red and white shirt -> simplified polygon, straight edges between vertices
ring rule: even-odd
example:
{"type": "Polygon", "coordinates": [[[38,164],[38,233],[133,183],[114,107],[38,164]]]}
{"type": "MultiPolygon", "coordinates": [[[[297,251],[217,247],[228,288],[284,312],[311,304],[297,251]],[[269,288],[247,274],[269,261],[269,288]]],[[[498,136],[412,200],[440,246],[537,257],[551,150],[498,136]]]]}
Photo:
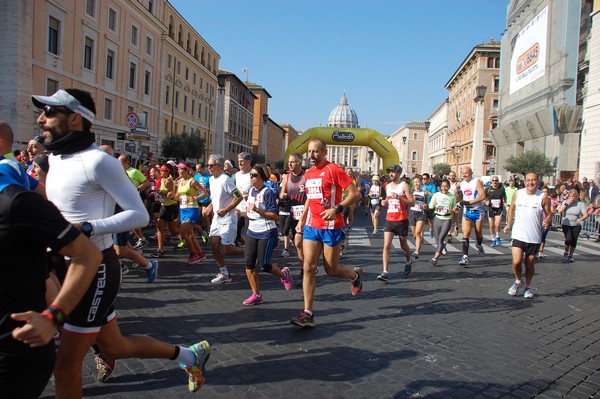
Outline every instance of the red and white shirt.
{"type": "Polygon", "coordinates": [[[306,195],[308,203],[308,211],[306,225],[313,228],[324,229],[336,229],[344,227],[344,219],[342,214],[338,214],[334,220],[323,220],[320,213],[328,209],[335,208],[342,200],[342,191],[353,182],[352,178],[346,174],[342,168],[326,160],[323,166],[319,167],[315,166],[306,171],[305,176],[306,181],[305,186],[306,195]]]}

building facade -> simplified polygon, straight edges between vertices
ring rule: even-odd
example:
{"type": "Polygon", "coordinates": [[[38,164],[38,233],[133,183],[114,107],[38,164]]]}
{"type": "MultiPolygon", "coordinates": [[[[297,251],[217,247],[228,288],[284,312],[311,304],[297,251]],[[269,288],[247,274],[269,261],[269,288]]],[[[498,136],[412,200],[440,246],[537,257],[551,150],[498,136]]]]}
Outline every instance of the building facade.
{"type": "Polygon", "coordinates": [[[397,150],[400,158],[401,165],[403,169],[403,174],[407,176],[412,176],[416,174],[420,174],[431,171],[424,169],[424,149],[427,138],[428,127],[426,122],[412,122],[403,126],[390,135],[388,139],[397,150]]]}
{"type": "Polygon", "coordinates": [[[581,0],[574,1],[552,0],[512,0],[508,6],[506,31],[502,39],[501,74],[499,125],[489,133],[498,149],[498,171],[505,175],[504,165],[508,157],[522,154],[526,150],[537,150],[545,154],[554,164],[554,175],[544,179],[551,182],[559,178],[564,179],[575,176],[578,168],[583,92],[587,91],[587,81],[588,66],[585,55],[590,26],[588,22],[591,1],[581,0]]]}
{"type": "Polygon", "coordinates": [[[500,85],[499,71],[500,63],[500,43],[493,40],[488,43],[475,46],[452,76],[445,86],[449,90],[448,105],[448,134],[446,152],[446,161],[459,176],[463,167],[470,166],[475,176],[480,176],[494,173],[495,161],[495,148],[488,136],[487,132],[496,127],[498,110],[498,92],[500,85]]]}
{"type": "Polygon", "coordinates": [[[424,148],[425,158],[423,170],[433,172],[433,166],[437,164],[446,163],[446,154],[448,146],[448,99],[445,99],[428,119],[429,124],[429,128],[427,132],[427,136],[424,148]]]}
{"type": "Polygon", "coordinates": [[[199,159],[206,162],[215,142],[215,122],[217,87],[217,75],[220,58],[218,54],[168,1],[158,2],[164,4],[165,10],[162,21],[166,31],[162,36],[161,57],[162,62],[161,81],[159,130],[158,141],[170,136],[184,133],[189,134],[197,134],[204,139],[205,146],[203,154],[199,159]]]}

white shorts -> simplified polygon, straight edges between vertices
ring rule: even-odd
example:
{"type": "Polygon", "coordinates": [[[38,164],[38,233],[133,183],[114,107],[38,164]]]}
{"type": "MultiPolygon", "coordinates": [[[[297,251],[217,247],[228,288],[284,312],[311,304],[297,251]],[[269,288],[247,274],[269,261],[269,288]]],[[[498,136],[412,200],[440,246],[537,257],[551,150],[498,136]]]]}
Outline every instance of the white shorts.
{"type": "Polygon", "coordinates": [[[237,223],[223,223],[216,217],[214,217],[211,224],[209,235],[211,237],[221,237],[221,244],[226,245],[233,245],[237,234],[237,223]]]}

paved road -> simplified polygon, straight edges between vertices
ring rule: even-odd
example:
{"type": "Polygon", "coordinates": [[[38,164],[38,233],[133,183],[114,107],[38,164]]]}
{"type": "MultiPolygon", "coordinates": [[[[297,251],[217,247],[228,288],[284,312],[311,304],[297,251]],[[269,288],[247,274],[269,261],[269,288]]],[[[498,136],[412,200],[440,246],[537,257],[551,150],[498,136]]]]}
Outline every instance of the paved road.
{"type": "MultiPolygon", "coordinates": [[[[260,275],[265,303],[248,309],[240,304],[250,292],[239,258],[230,260],[235,279],[231,285],[213,286],[209,280],[218,272],[211,256],[201,265],[187,266],[185,253],[173,250],[160,263],[158,281],[147,285],[141,270],[133,270],[125,276],[117,306],[121,328],[125,334],[147,334],[167,342],[188,345],[207,338],[214,347],[207,369],[208,382],[196,396],[206,398],[518,398],[600,397],[600,244],[583,239],[572,264],[561,263],[561,232],[550,233],[546,258],[537,265],[533,301],[506,295],[512,279],[508,244],[493,249],[485,245],[487,255],[479,257],[473,249],[471,267],[458,268],[460,244],[453,244],[437,269],[428,262],[434,251],[428,238],[410,276],[402,275],[403,263],[397,251],[393,255],[390,282],[384,283],[375,280],[381,269],[382,234],[372,238],[370,219],[358,213],[349,250],[342,260],[348,265],[364,267],[364,290],[357,298],[350,295],[350,283],[319,274],[315,310],[315,329],[300,329],[289,324],[289,319],[302,310],[302,289],[287,291],[273,275],[260,275]]],[[[119,360],[114,376],[105,384],[96,382],[92,356],[87,356],[84,369],[84,396],[90,398],[182,398],[195,396],[187,391],[186,374],[170,360],[119,360]]],[[[299,270],[292,258],[275,260],[282,263],[299,270]]],[[[42,397],[54,396],[51,382],[42,397]]]]}

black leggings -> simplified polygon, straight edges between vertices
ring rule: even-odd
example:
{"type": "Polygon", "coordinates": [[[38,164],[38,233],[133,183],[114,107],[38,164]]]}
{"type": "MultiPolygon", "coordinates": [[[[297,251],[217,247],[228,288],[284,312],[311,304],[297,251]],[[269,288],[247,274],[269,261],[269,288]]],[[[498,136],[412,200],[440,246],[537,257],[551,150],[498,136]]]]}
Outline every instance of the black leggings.
{"type": "Polygon", "coordinates": [[[565,245],[570,246],[574,248],[576,247],[578,238],[581,230],[581,226],[580,225],[576,226],[570,226],[562,225],[561,228],[562,226],[563,233],[565,237],[565,245]]]}

